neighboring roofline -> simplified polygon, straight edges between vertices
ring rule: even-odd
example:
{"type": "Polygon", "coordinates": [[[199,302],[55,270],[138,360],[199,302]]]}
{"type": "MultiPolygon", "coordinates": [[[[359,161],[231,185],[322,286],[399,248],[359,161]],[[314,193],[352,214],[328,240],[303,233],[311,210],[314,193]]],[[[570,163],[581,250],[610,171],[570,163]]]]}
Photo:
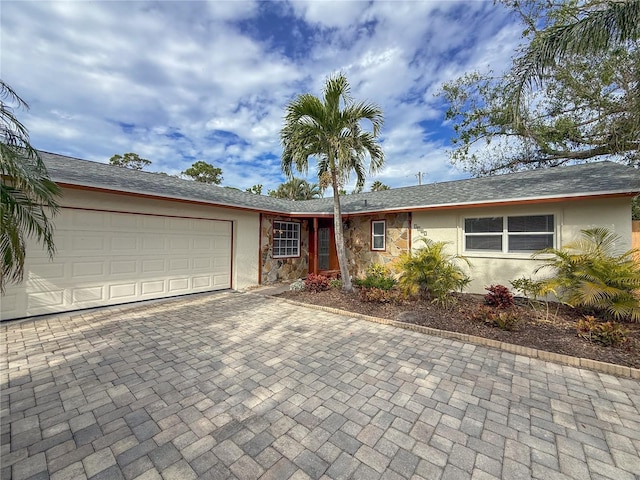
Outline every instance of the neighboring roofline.
{"type": "MultiPolygon", "coordinates": [[[[469,202],[438,204],[419,206],[412,206],[400,208],[389,208],[375,209],[350,213],[343,213],[342,217],[349,217],[371,215],[382,213],[389,214],[422,211],[445,210],[469,208],[524,205],[561,202],[568,201],[636,196],[637,193],[623,190],[595,194],[587,192],[568,195],[491,200],[483,202],[469,202]]],[[[62,182],[56,184],[64,188],[113,194],[117,194],[157,200],[161,200],[198,205],[210,206],[277,215],[284,215],[297,218],[306,217],[329,218],[333,217],[333,212],[309,212],[273,210],[264,208],[260,209],[240,206],[218,202],[214,202],[129,191],[121,189],[114,189],[62,182]]]]}

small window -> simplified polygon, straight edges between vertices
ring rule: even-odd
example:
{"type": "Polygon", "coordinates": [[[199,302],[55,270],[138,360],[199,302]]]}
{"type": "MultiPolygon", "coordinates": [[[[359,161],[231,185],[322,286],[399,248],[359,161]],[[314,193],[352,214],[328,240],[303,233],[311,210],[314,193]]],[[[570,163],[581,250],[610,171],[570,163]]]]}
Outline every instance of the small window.
{"type": "Polygon", "coordinates": [[[386,223],[383,219],[379,221],[372,221],[371,228],[371,240],[372,250],[381,251],[385,251],[386,247],[385,239],[386,223]]]}
{"type": "Polygon", "coordinates": [[[482,218],[469,218],[465,219],[465,250],[494,251],[502,251],[503,223],[503,217],[486,217],[482,218]]]}
{"type": "Polygon", "coordinates": [[[465,251],[489,251],[506,253],[511,252],[532,252],[554,246],[554,215],[530,215],[528,216],[466,218],[464,224],[465,251]]]}
{"type": "Polygon", "coordinates": [[[508,217],[508,251],[521,251],[530,252],[553,247],[553,238],[554,226],[553,215],[538,215],[534,216],[520,216],[508,217]]]}
{"type": "Polygon", "coordinates": [[[292,222],[273,221],[273,258],[294,257],[300,257],[300,224],[292,222]]]}

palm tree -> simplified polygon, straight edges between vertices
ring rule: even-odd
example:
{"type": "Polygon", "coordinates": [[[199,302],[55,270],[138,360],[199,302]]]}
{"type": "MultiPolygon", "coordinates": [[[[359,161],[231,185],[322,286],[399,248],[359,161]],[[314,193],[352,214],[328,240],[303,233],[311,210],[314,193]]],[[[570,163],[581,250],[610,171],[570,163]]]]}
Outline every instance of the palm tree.
{"type": "Polygon", "coordinates": [[[622,45],[629,41],[640,40],[640,0],[604,1],[602,7],[591,10],[583,17],[570,23],[550,27],[533,40],[522,57],[517,60],[515,73],[512,105],[517,117],[523,92],[526,86],[543,81],[546,70],[557,62],[572,55],[591,54],[605,51],[612,47],[622,45]]]}
{"type": "Polygon", "coordinates": [[[26,238],[33,236],[45,246],[51,258],[55,251],[53,239],[53,225],[50,219],[57,211],[56,197],[61,193],[58,186],[50,180],[45,166],[37,151],[30,145],[28,131],[15,115],[13,107],[5,102],[16,103],[18,108],[28,108],[27,104],[20,98],[10,86],[0,80],[0,253],[2,260],[0,264],[0,292],[4,292],[7,284],[20,282],[24,275],[24,264],[26,253],[26,238]]]}
{"type": "Polygon", "coordinates": [[[269,190],[267,195],[278,198],[293,200],[308,200],[322,197],[322,191],[319,185],[315,183],[312,184],[301,178],[294,177],[284,183],[280,184],[276,190],[269,190]]]}
{"type": "Polygon", "coordinates": [[[630,319],[640,323],[640,300],[637,293],[640,288],[640,266],[634,257],[639,251],[631,249],[622,253],[616,250],[622,238],[605,228],[583,229],[579,239],[558,249],[551,248],[542,250],[534,254],[534,258],[542,257],[546,260],[536,271],[551,268],[553,275],[542,282],[548,291],[553,292],[562,300],[571,306],[595,310],[619,320],[630,319]]]}
{"type": "Polygon", "coordinates": [[[390,187],[381,182],[377,180],[372,184],[371,188],[371,192],[375,192],[379,191],[388,190],[390,189],[390,187]]]}
{"type": "Polygon", "coordinates": [[[323,184],[323,178],[329,177],[333,192],[335,242],[344,290],[349,291],[353,289],[349,273],[345,248],[339,191],[352,172],[356,173],[358,187],[365,183],[365,159],[369,156],[369,172],[373,173],[382,167],[384,156],[377,140],[383,121],[382,111],[377,105],[365,102],[354,102],[350,95],[349,83],[343,74],[337,74],[326,79],[322,99],[307,93],[300,95],[287,105],[284,125],[281,131],[281,141],[283,146],[282,167],[284,173],[290,177],[294,168],[300,172],[308,172],[309,157],[316,157],[318,176],[323,184]],[[372,132],[361,130],[361,123],[366,120],[371,123],[372,132]]]}

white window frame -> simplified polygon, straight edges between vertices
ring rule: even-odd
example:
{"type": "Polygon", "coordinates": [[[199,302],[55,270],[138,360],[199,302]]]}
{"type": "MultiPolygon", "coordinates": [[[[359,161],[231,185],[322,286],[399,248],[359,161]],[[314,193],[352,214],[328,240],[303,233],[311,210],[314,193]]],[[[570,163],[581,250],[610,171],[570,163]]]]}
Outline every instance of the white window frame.
{"type": "Polygon", "coordinates": [[[371,251],[386,251],[386,220],[371,220],[371,251]],[[383,224],[383,234],[375,234],[375,224],[383,224]],[[382,247],[375,248],[375,238],[382,238],[382,247]]]}
{"type": "Polygon", "coordinates": [[[463,248],[464,252],[468,252],[474,254],[484,254],[488,255],[495,254],[506,254],[513,255],[524,254],[529,255],[537,250],[509,250],[509,238],[515,236],[544,236],[552,235],[552,243],[551,247],[555,247],[557,239],[556,229],[557,215],[550,213],[542,213],[528,214],[494,215],[489,215],[477,217],[467,217],[463,218],[462,226],[463,248]],[[552,217],[552,231],[538,232],[510,232],[508,224],[509,218],[518,217],[536,217],[538,216],[548,216],[552,217]],[[502,231],[498,232],[486,232],[466,233],[466,221],[472,219],[479,219],[482,218],[502,218],[502,231]],[[501,248],[493,250],[489,249],[471,249],[467,248],[467,237],[480,237],[483,236],[501,236],[501,248]]]}
{"type": "Polygon", "coordinates": [[[298,222],[293,222],[274,220],[273,223],[273,236],[272,240],[273,258],[291,258],[300,257],[300,242],[301,224],[298,222]],[[287,253],[287,249],[292,249],[291,253],[287,253]],[[281,253],[283,251],[286,253],[281,253]]]}

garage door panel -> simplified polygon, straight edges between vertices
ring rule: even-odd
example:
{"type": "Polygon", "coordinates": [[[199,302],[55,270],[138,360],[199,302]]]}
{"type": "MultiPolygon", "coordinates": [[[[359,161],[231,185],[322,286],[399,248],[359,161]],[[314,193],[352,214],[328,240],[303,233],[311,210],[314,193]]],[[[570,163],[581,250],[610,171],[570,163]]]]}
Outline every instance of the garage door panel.
{"type": "Polygon", "coordinates": [[[189,251],[191,248],[191,239],[183,237],[172,236],[167,239],[169,243],[169,248],[173,251],[189,251]]]}
{"type": "Polygon", "coordinates": [[[63,209],[55,219],[55,234],[56,254],[52,263],[42,247],[30,245],[27,256],[25,281],[21,285],[9,287],[2,299],[1,318],[5,319],[65,311],[196,292],[231,288],[231,222],[225,221],[162,217],[120,213],[63,209]]]}
{"type": "Polygon", "coordinates": [[[173,274],[174,273],[182,273],[190,271],[190,262],[188,257],[184,257],[182,258],[173,258],[169,260],[169,265],[168,272],[173,274]]]}
{"type": "Polygon", "coordinates": [[[142,249],[144,252],[155,251],[153,250],[159,251],[163,251],[166,249],[165,244],[165,238],[159,234],[155,236],[150,236],[142,238],[142,249]]]}
{"type": "Polygon", "coordinates": [[[230,239],[226,238],[216,238],[215,237],[214,242],[213,248],[217,250],[230,250],[231,246],[230,243],[230,239]]]}
{"type": "Polygon", "coordinates": [[[168,284],[168,289],[169,293],[183,292],[189,289],[189,278],[184,277],[182,278],[177,278],[169,279],[168,284]]]}
{"type": "Polygon", "coordinates": [[[224,288],[224,285],[228,285],[230,280],[229,275],[225,274],[220,274],[222,275],[214,275],[213,278],[214,287],[224,288]]]}
{"type": "Polygon", "coordinates": [[[72,274],[74,278],[87,278],[92,279],[96,278],[100,279],[104,278],[106,271],[105,267],[104,262],[95,262],[83,260],[75,261],[72,265],[72,274]]]}
{"type": "Polygon", "coordinates": [[[193,240],[193,250],[208,251],[215,249],[215,239],[208,237],[201,236],[203,237],[195,237],[193,240]]]}
{"type": "Polygon", "coordinates": [[[195,289],[202,289],[211,288],[213,285],[213,280],[212,276],[208,275],[207,276],[195,277],[194,276],[192,280],[193,282],[192,287],[195,289]]]}
{"type": "Polygon", "coordinates": [[[132,254],[138,252],[139,248],[140,250],[139,238],[131,234],[121,234],[110,239],[110,248],[112,253],[132,254]]]}
{"type": "Polygon", "coordinates": [[[145,281],[141,282],[141,295],[154,295],[166,292],[165,291],[165,281],[161,280],[155,281],[145,281]]]}
{"type": "Polygon", "coordinates": [[[72,293],[72,302],[75,304],[80,304],[84,305],[89,304],[88,306],[94,306],[106,300],[105,291],[105,287],[101,285],[93,285],[95,286],[76,287],[78,288],[71,287],[70,289],[72,293]]]}
{"type": "Polygon", "coordinates": [[[214,267],[213,257],[198,257],[192,259],[192,269],[199,271],[205,269],[210,270],[214,267]]]}
{"type": "Polygon", "coordinates": [[[28,308],[55,307],[64,307],[64,297],[65,293],[64,289],[58,289],[43,292],[39,291],[30,293],[28,297],[28,308]]]}
{"type": "Polygon", "coordinates": [[[136,284],[135,282],[129,282],[127,283],[117,284],[109,286],[109,298],[112,299],[127,300],[131,301],[135,300],[137,291],[136,284]]]}
{"type": "Polygon", "coordinates": [[[157,259],[152,259],[142,260],[141,264],[142,266],[142,273],[145,274],[162,272],[166,271],[165,263],[165,259],[159,259],[155,258],[157,259]]]}
{"type": "Polygon", "coordinates": [[[71,244],[72,252],[68,252],[75,256],[90,254],[98,252],[106,252],[105,245],[105,241],[104,236],[98,235],[79,234],[81,235],[74,236],[71,240],[71,244]]]}
{"type": "Polygon", "coordinates": [[[128,275],[140,272],[139,271],[139,262],[135,259],[125,259],[121,260],[113,260],[109,262],[109,271],[110,275],[128,275]]]}
{"type": "Polygon", "coordinates": [[[27,265],[27,281],[33,281],[45,278],[51,281],[58,281],[67,279],[65,264],[57,264],[50,262],[48,258],[45,262],[29,262],[27,265]]]}

